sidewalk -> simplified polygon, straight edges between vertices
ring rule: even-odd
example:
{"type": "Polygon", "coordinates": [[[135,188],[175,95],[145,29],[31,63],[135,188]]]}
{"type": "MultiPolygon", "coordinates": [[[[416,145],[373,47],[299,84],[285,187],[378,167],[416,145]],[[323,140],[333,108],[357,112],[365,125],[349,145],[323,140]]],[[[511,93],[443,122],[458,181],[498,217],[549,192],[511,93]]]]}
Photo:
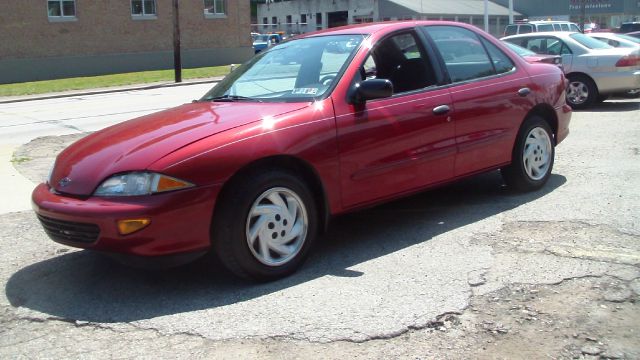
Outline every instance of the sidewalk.
{"type": "Polygon", "coordinates": [[[4,104],[37,100],[43,100],[67,97],[91,95],[108,93],[121,92],[136,90],[144,90],[167,87],[185,86],[198,84],[215,83],[223,79],[223,76],[216,77],[184,80],[182,83],[168,82],[159,82],[127,85],[110,87],[67,91],[32,95],[0,97],[0,104],[4,104]]]}

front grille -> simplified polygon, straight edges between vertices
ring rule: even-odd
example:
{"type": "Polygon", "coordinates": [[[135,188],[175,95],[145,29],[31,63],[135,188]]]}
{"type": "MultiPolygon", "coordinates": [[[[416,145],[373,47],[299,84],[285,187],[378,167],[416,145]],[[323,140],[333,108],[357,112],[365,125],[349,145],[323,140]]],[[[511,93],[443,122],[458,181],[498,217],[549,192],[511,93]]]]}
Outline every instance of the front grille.
{"type": "Polygon", "coordinates": [[[38,215],[38,218],[48,236],[57,241],[66,242],[91,243],[95,242],[98,238],[99,234],[99,228],[96,224],[80,223],[60,220],[38,215]]]}

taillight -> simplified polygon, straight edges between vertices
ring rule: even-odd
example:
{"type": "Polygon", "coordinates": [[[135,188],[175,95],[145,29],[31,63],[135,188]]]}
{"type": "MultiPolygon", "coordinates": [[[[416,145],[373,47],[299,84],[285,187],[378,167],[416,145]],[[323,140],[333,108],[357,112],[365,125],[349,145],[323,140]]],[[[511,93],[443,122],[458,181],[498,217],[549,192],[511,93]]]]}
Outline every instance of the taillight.
{"type": "Polygon", "coordinates": [[[626,55],[619,59],[616,64],[615,66],[618,67],[640,66],[640,56],[635,54],[629,54],[631,55],[626,55]]]}

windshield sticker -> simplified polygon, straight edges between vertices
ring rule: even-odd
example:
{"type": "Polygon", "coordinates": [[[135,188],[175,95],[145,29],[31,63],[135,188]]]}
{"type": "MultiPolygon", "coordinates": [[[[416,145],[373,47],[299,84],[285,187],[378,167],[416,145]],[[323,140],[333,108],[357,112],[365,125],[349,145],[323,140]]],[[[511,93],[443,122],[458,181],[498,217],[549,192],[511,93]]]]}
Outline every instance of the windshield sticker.
{"type": "Polygon", "coordinates": [[[292,94],[298,94],[311,95],[315,95],[317,94],[319,89],[317,88],[295,88],[292,90],[292,94]]]}

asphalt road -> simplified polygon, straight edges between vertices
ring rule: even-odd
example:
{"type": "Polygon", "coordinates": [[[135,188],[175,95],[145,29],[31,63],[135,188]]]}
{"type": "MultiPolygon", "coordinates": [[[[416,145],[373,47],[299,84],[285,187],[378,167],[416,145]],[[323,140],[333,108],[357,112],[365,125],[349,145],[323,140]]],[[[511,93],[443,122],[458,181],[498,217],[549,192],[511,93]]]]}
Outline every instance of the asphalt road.
{"type": "MultiPolygon", "coordinates": [[[[499,292],[519,286],[550,286],[550,292],[561,293],[581,279],[614,279],[629,295],[618,302],[638,314],[636,302],[640,272],[640,144],[640,101],[613,100],[588,111],[574,113],[570,137],[557,148],[554,172],[545,189],[527,194],[515,194],[504,187],[498,172],[481,175],[446,187],[336,219],[301,272],[278,282],[257,285],[241,282],[206,261],[170,271],[150,272],[127,268],[95,254],[62,247],[47,239],[30,210],[0,214],[0,278],[5,290],[0,296],[1,357],[55,357],[216,356],[229,357],[240,356],[288,358],[362,356],[451,357],[517,357],[535,344],[526,342],[505,354],[477,343],[450,347],[463,341],[452,329],[449,340],[437,343],[431,332],[446,314],[456,314],[463,320],[475,300],[502,296],[499,292]]],[[[121,120],[185,102],[205,92],[207,86],[193,86],[126,94],[111,94],[0,106],[0,143],[26,142],[37,136],[90,131],[121,120]]],[[[44,162],[51,161],[60,138],[48,137],[19,150],[22,156],[40,159],[32,165],[30,159],[15,165],[23,173],[42,174],[44,162]]],[[[616,345],[629,358],[640,355],[640,349],[613,337],[597,346],[611,349],[616,345]]],[[[591,341],[579,335],[562,341],[591,341]]],[[[1,187],[0,198],[12,189],[1,187]]],[[[607,332],[595,326],[591,333],[607,332]]]]}

